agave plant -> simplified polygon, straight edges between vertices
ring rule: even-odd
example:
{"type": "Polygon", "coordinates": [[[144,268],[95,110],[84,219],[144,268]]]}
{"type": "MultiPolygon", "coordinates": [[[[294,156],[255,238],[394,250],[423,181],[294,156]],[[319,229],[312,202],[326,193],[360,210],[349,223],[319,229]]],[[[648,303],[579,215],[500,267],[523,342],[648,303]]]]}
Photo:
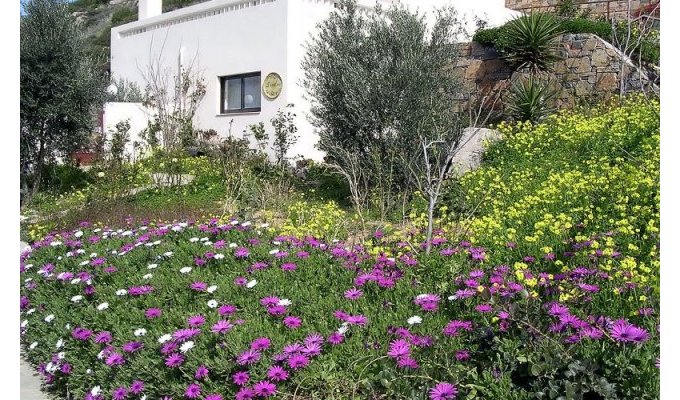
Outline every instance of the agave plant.
{"type": "Polygon", "coordinates": [[[559,94],[559,90],[556,85],[551,82],[546,80],[542,80],[533,74],[529,74],[528,78],[520,78],[513,83],[506,105],[506,113],[517,121],[531,121],[533,124],[539,122],[552,113],[556,111],[555,100],[559,94]]]}
{"type": "Polygon", "coordinates": [[[556,42],[563,32],[561,23],[554,15],[545,13],[533,13],[516,18],[507,24],[505,58],[516,70],[528,69],[530,72],[549,71],[554,61],[559,58],[556,51],[556,42]]]}

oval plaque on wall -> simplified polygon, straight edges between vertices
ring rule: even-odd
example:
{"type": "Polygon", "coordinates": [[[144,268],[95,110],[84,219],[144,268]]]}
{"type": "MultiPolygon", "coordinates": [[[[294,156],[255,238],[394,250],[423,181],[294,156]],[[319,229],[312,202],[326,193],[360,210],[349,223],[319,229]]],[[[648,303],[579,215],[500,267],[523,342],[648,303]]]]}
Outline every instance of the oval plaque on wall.
{"type": "Polygon", "coordinates": [[[282,79],[280,75],[276,73],[269,73],[266,77],[263,83],[263,92],[266,97],[271,100],[275,99],[281,94],[283,84],[282,79]]]}

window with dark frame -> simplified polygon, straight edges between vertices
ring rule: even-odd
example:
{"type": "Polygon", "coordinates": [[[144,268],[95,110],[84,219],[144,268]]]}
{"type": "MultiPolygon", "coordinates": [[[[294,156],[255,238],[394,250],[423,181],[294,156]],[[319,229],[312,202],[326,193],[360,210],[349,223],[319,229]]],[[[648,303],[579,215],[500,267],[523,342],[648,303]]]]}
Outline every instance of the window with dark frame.
{"type": "Polygon", "coordinates": [[[220,113],[224,114],[246,112],[257,112],[261,111],[261,72],[252,73],[220,77],[221,88],[220,105],[220,113]]]}

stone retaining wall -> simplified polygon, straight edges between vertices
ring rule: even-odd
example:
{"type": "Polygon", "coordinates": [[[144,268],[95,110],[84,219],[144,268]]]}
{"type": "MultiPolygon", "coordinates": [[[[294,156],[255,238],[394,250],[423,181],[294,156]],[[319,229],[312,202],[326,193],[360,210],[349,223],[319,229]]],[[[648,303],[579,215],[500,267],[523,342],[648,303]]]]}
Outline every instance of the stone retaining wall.
{"type": "MultiPolygon", "coordinates": [[[[551,79],[560,84],[562,88],[557,105],[562,108],[569,107],[583,100],[600,100],[620,93],[622,86],[624,93],[646,90],[651,91],[658,91],[658,87],[652,84],[646,74],[640,70],[616,48],[606,41],[593,34],[564,34],[558,46],[558,53],[561,59],[554,64],[551,79]]],[[[460,57],[456,63],[455,68],[464,81],[464,92],[455,108],[464,110],[475,106],[475,101],[490,93],[501,90],[501,100],[513,77],[511,69],[499,56],[493,47],[487,47],[473,42],[462,45],[459,49],[460,57]]]]}
{"type": "MultiPolygon", "coordinates": [[[[627,18],[629,6],[629,0],[575,0],[574,2],[581,11],[588,11],[594,16],[604,16],[608,18],[621,19],[627,18]]],[[[560,0],[505,0],[505,7],[517,11],[555,11],[560,4],[560,0]]],[[[634,16],[640,11],[644,10],[644,7],[653,4],[657,4],[659,0],[632,0],[630,3],[630,13],[634,16]]]]}

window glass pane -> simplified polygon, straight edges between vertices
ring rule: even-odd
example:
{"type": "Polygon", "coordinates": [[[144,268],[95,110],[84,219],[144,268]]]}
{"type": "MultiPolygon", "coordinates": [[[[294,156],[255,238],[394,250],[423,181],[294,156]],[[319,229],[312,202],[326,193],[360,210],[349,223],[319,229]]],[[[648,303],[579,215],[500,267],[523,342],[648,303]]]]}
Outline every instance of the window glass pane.
{"type": "Polygon", "coordinates": [[[260,75],[244,78],[244,108],[259,108],[261,105],[261,88],[260,75]]]}
{"type": "Polygon", "coordinates": [[[241,78],[236,78],[234,79],[230,79],[226,81],[225,88],[226,92],[224,97],[226,101],[225,110],[237,110],[242,108],[241,101],[241,78]]]}

